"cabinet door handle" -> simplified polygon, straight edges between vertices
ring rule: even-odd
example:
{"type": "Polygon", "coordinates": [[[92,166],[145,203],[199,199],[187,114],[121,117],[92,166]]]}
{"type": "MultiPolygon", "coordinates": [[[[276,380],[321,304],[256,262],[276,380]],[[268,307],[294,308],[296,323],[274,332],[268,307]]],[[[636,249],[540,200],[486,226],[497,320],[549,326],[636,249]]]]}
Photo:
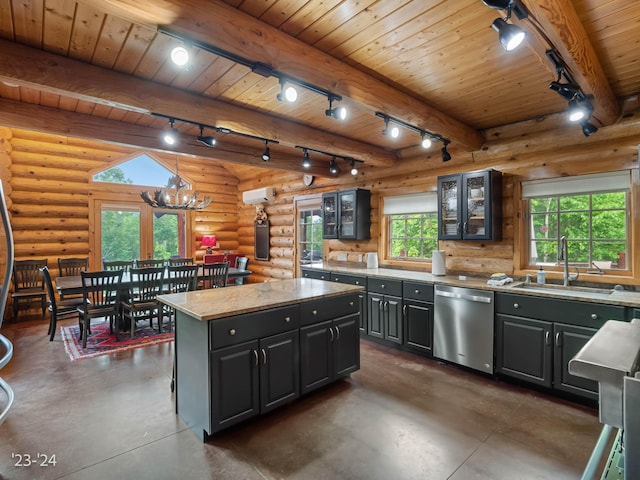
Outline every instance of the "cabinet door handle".
{"type": "Polygon", "coordinates": [[[456,223],[456,235],[460,234],[460,223],[458,223],[460,222],[456,223]]]}
{"type": "Polygon", "coordinates": [[[561,347],[561,339],[560,332],[557,332],[555,336],[555,341],[556,347],[561,347]]]}
{"type": "Polygon", "coordinates": [[[403,314],[406,318],[407,314],[407,305],[405,305],[407,304],[403,305],[403,314]]]}
{"type": "Polygon", "coordinates": [[[290,316],[286,316],[284,319],[286,323],[290,323],[291,319],[291,317],[290,316]]]}
{"type": "Polygon", "coordinates": [[[267,354],[264,348],[261,350],[263,357],[263,365],[266,365],[267,361],[267,354]]]}
{"type": "Polygon", "coordinates": [[[312,313],[314,316],[317,315],[317,310],[313,310],[312,313]]]}
{"type": "Polygon", "coordinates": [[[384,289],[385,288],[385,284],[381,284],[381,288],[384,289]]]}
{"type": "Polygon", "coordinates": [[[259,359],[257,350],[252,350],[252,352],[254,356],[255,364],[254,362],[255,367],[258,367],[259,363],[259,359]]]}
{"type": "Polygon", "coordinates": [[[591,319],[596,320],[598,319],[598,315],[594,313],[592,314],[591,315],[591,319]]]}
{"type": "Polygon", "coordinates": [[[382,311],[384,307],[383,303],[384,304],[383,300],[382,302],[381,300],[379,303],[379,310],[382,311]]]}
{"type": "Polygon", "coordinates": [[[349,303],[350,306],[353,306],[354,304],[353,300],[352,302],[351,300],[349,303]]]}
{"type": "Polygon", "coordinates": [[[335,326],[336,336],[336,340],[339,340],[340,338],[340,331],[338,326],[335,326]]]}
{"type": "Polygon", "coordinates": [[[420,294],[420,290],[419,289],[415,289],[415,294],[420,294]]]}
{"type": "Polygon", "coordinates": [[[319,278],[322,280],[326,279],[325,278],[323,275],[319,278]]]}
{"type": "Polygon", "coordinates": [[[517,309],[520,307],[518,303],[514,303],[513,306],[516,310],[517,309]]]}
{"type": "Polygon", "coordinates": [[[340,281],[338,277],[337,276],[334,280],[334,281],[339,282],[340,281]]]}
{"type": "Polygon", "coordinates": [[[545,331],[545,345],[549,346],[550,344],[550,333],[547,329],[547,331],[545,331]]]}
{"type": "Polygon", "coordinates": [[[334,337],[333,328],[331,327],[329,327],[330,338],[330,342],[333,342],[334,337]]]}
{"type": "Polygon", "coordinates": [[[385,302],[383,303],[385,303],[384,308],[385,312],[388,312],[389,310],[389,302],[387,301],[385,302]]]}
{"type": "Polygon", "coordinates": [[[360,285],[360,282],[356,280],[355,283],[355,285],[360,285]]]}
{"type": "Polygon", "coordinates": [[[232,328],[233,329],[230,329],[228,333],[230,334],[228,335],[234,336],[236,333],[236,329],[232,328]]]}
{"type": "Polygon", "coordinates": [[[468,233],[468,222],[464,222],[463,231],[465,234],[468,233]]]}

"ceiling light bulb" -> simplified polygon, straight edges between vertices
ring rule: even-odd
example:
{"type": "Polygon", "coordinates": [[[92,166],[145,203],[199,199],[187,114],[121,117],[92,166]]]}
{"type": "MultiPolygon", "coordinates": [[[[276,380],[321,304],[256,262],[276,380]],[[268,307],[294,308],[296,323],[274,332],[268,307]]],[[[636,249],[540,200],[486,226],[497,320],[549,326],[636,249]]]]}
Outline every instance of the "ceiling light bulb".
{"type": "Polygon", "coordinates": [[[172,49],[171,54],[171,59],[175,65],[180,66],[185,66],[189,61],[189,52],[184,46],[179,46],[172,49]]]}
{"type": "Polygon", "coordinates": [[[569,101],[569,120],[573,122],[577,122],[590,117],[593,112],[593,107],[591,104],[589,96],[580,98],[569,101]]]}
{"type": "Polygon", "coordinates": [[[355,176],[358,174],[358,170],[355,165],[355,161],[352,160],[351,165],[351,169],[350,171],[351,175],[355,176]]]}
{"type": "Polygon", "coordinates": [[[169,145],[174,145],[177,143],[178,139],[178,134],[177,130],[173,127],[174,125],[174,119],[170,119],[170,125],[168,130],[165,130],[162,137],[165,143],[169,145]]]}
{"type": "Polygon", "coordinates": [[[426,149],[430,148],[432,144],[432,142],[430,138],[424,135],[422,137],[421,146],[426,149]]]}
{"type": "Polygon", "coordinates": [[[347,116],[347,111],[345,107],[337,107],[334,111],[334,117],[340,120],[345,120],[347,116]]]}
{"type": "Polygon", "coordinates": [[[296,101],[297,99],[297,91],[294,87],[290,86],[288,86],[285,90],[285,96],[286,100],[292,103],[296,101]]]}
{"type": "Polygon", "coordinates": [[[390,132],[390,136],[395,139],[396,138],[398,138],[400,133],[399,128],[396,126],[392,126],[390,132]]]}
{"type": "Polygon", "coordinates": [[[336,157],[332,157],[331,162],[330,160],[330,165],[329,169],[331,174],[334,174],[338,173],[338,168],[335,162],[336,157]]]}

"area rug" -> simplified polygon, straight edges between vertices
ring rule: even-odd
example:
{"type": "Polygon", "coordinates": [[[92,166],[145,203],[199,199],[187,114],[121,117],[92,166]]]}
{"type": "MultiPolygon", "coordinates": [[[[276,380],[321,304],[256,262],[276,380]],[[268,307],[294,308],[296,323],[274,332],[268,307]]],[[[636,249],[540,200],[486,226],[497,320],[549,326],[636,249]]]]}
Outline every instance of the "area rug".
{"type": "Polygon", "coordinates": [[[137,328],[133,339],[130,339],[130,332],[122,332],[119,336],[121,341],[116,341],[115,334],[110,336],[109,329],[109,324],[106,322],[101,324],[96,324],[91,326],[91,333],[87,339],[87,347],[82,349],[82,343],[79,334],[79,326],[61,327],[61,333],[65,348],[72,362],[133,349],[172,341],[174,338],[173,332],[159,334],[148,327],[142,326],[137,328]]]}

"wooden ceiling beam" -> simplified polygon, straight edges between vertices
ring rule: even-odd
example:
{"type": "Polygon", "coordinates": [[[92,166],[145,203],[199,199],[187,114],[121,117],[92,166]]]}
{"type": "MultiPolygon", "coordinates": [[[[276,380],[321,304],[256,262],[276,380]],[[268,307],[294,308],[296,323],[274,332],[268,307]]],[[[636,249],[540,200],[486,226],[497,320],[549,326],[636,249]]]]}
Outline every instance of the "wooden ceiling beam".
{"type": "MultiPolygon", "coordinates": [[[[613,92],[602,66],[571,0],[523,0],[532,17],[531,22],[520,24],[527,30],[531,30],[531,24],[537,22],[547,38],[560,55],[570,73],[585,94],[593,94],[594,117],[603,125],[610,125],[617,121],[620,115],[621,107],[613,92]]],[[[537,52],[539,56],[544,56],[544,52],[537,52]]]]}
{"type": "MultiPolygon", "coordinates": [[[[114,144],[130,146],[152,151],[183,155],[267,169],[273,169],[303,173],[301,166],[301,155],[277,155],[268,162],[261,161],[262,149],[251,150],[246,147],[227,143],[210,148],[195,142],[181,141],[179,150],[171,150],[158,139],[158,129],[136,125],[128,125],[123,130],[123,124],[118,121],[5,99],[0,99],[1,122],[4,126],[78,138],[82,138],[114,144]]],[[[323,166],[317,165],[304,170],[304,172],[320,176],[328,176],[328,164],[323,166]]]]}
{"type": "Polygon", "coordinates": [[[469,150],[476,150],[485,142],[481,133],[460,121],[358,69],[319,50],[225,3],[207,0],[109,0],[80,0],[101,11],[107,10],[117,16],[139,24],[147,25],[152,22],[159,26],[167,27],[185,37],[208,44],[255,62],[262,62],[290,76],[350,99],[373,112],[379,111],[412,125],[441,135],[469,150]]]}
{"type": "Polygon", "coordinates": [[[288,146],[303,145],[311,149],[330,152],[335,155],[355,158],[369,165],[389,167],[397,163],[397,154],[375,146],[280,118],[194,94],[60,56],[4,40],[0,40],[0,79],[37,89],[82,100],[145,114],[155,113],[216,127],[223,127],[238,132],[276,141],[288,146]]]}

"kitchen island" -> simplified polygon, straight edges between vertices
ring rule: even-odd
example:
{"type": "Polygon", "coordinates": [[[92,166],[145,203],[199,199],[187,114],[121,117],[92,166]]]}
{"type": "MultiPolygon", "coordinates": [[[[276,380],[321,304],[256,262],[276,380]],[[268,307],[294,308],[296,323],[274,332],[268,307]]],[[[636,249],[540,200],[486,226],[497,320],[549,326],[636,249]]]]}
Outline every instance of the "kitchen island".
{"type": "Polygon", "coordinates": [[[158,296],[159,302],[176,309],[175,342],[175,375],[176,411],[196,435],[203,440],[225,428],[293,401],[303,395],[359,369],[359,327],[361,311],[358,295],[362,287],[302,278],[158,296]]]}

